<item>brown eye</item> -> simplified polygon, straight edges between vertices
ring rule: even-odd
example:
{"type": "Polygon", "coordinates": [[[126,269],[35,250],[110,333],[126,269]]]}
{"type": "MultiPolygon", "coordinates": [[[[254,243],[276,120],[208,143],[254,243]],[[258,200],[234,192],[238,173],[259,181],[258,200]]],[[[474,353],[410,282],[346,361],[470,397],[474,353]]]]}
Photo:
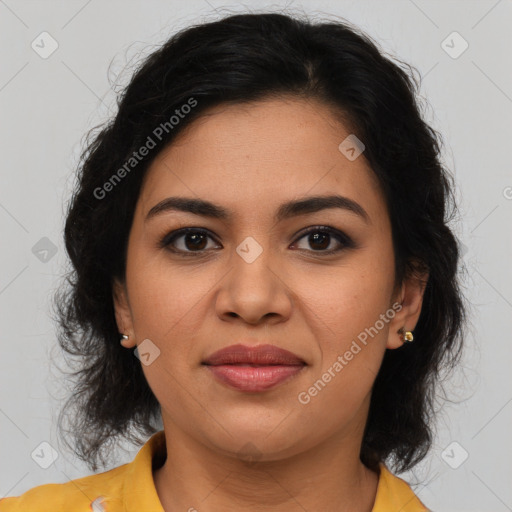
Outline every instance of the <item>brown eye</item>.
{"type": "Polygon", "coordinates": [[[184,243],[185,247],[189,250],[201,250],[206,248],[207,242],[207,236],[201,233],[188,233],[184,235],[184,243]]]}
{"type": "Polygon", "coordinates": [[[162,247],[168,247],[172,252],[181,253],[201,253],[212,247],[208,247],[208,239],[213,239],[207,231],[195,228],[185,228],[166,235],[159,245],[162,247]]]}
{"type": "MultiPolygon", "coordinates": [[[[207,245],[209,240],[216,241],[209,232],[203,229],[195,228],[184,228],[167,234],[160,242],[159,246],[179,255],[188,256],[199,256],[214,248],[221,248],[220,244],[211,246],[207,245]]],[[[298,249],[325,255],[336,253],[346,248],[356,247],[352,240],[342,232],[333,228],[322,226],[314,227],[303,233],[299,240],[306,239],[305,243],[306,247],[298,247],[298,249]]],[[[296,241],[294,245],[299,244],[296,241]]]]}
{"type": "Polygon", "coordinates": [[[308,242],[312,248],[316,250],[318,249],[322,250],[323,249],[327,249],[330,244],[331,240],[331,235],[327,233],[323,232],[311,232],[308,236],[308,242]]]}
{"type": "Polygon", "coordinates": [[[305,239],[307,247],[298,247],[300,250],[304,249],[309,251],[320,252],[324,254],[330,254],[341,251],[344,248],[355,246],[354,245],[351,239],[343,233],[330,227],[321,227],[315,227],[302,234],[299,240],[305,239]]]}

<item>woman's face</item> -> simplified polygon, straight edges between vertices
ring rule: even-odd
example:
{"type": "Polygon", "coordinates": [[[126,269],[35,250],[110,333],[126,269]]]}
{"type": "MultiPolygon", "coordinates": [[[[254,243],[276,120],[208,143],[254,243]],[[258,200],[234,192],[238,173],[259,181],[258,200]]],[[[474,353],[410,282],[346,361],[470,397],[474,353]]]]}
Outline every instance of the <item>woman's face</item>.
{"type": "Polygon", "coordinates": [[[164,428],[182,432],[219,453],[242,456],[251,452],[262,460],[274,460],[304,451],[328,439],[360,440],[365,425],[371,389],[386,349],[401,347],[398,329],[413,330],[421,310],[421,291],[407,281],[394,295],[394,258],[390,222],[381,190],[364,157],[350,139],[338,147],[351,134],[322,103],[297,99],[274,99],[241,105],[216,107],[194,123],[150,165],[142,187],[129,238],[125,284],[115,288],[116,319],[120,331],[131,335],[126,347],[138,345],[145,376],[161,406],[164,428]],[[242,388],[220,381],[204,362],[215,351],[236,344],[251,346],[270,344],[291,352],[305,362],[285,380],[266,389],[242,388]],[[227,214],[219,219],[211,208],[202,213],[163,208],[148,217],[151,208],[170,197],[206,201],[227,214]],[[284,204],[341,195],[357,205],[352,209],[318,202],[311,207],[282,209],[284,204]],[[188,227],[200,231],[179,235],[165,247],[160,242],[171,232],[188,227]]]}

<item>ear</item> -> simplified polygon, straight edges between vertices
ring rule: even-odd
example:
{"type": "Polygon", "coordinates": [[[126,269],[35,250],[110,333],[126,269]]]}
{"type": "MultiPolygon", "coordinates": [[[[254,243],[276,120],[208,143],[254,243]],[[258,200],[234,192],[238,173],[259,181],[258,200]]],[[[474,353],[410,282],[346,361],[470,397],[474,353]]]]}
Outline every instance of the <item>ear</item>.
{"type": "Polygon", "coordinates": [[[131,311],[129,305],[126,287],[125,283],[121,283],[118,279],[114,279],[113,284],[113,300],[115,312],[116,322],[120,333],[128,335],[129,338],[120,342],[125,348],[132,348],[136,346],[136,343],[134,335],[131,311]]]}
{"type": "Polygon", "coordinates": [[[399,293],[395,295],[393,303],[398,302],[402,306],[390,323],[390,326],[386,348],[391,349],[395,349],[400,347],[404,344],[398,331],[402,326],[405,331],[413,331],[418,321],[421,311],[423,301],[423,297],[429,274],[427,270],[415,270],[412,274],[405,279],[400,288],[399,293]]]}

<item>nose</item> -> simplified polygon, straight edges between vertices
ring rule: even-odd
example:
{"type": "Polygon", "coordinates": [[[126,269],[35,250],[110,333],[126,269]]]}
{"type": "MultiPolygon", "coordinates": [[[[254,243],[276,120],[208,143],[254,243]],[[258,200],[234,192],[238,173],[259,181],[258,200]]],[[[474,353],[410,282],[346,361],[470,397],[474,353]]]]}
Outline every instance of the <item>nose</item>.
{"type": "Polygon", "coordinates": [[[287,281],[286,276],[276,259],[271,257],[269,249],[262,251],[256,259],[246,258],[235,252],[230,262],[231,268],[221,283],[216,299],[216,311],[218,316],[225,321],[236,319],[252,325],[257,325],[263,322],[273,324],[280,323],[287,320],[291,314],[293,303],[293,295],[287,281]]]}

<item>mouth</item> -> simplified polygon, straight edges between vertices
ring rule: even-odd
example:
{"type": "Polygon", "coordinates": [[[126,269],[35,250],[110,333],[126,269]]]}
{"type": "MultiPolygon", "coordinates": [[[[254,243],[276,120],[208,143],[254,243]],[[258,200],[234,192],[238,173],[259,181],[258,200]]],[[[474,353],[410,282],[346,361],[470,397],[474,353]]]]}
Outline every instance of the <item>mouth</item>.
{"type": "Polygon", "coordinates": [[[288,380],[302,371],[307,365],[305,361],[297,355],[273,345],[263,345],[252,347],[238,344],[219,350],[202,362],[217,380],[231,388],[248,392],[262,392],[288,380]]]}
{"type": "Polygon", "coordinates": [[[222,349],[214,353],[201,363],[209,366],[228,365],[254,365],[258,366],[293,365],[306,365],[304,360],[291,352],[273,345],[266,344],[252,347],[240,344],[236,344],[222,349]]]}

